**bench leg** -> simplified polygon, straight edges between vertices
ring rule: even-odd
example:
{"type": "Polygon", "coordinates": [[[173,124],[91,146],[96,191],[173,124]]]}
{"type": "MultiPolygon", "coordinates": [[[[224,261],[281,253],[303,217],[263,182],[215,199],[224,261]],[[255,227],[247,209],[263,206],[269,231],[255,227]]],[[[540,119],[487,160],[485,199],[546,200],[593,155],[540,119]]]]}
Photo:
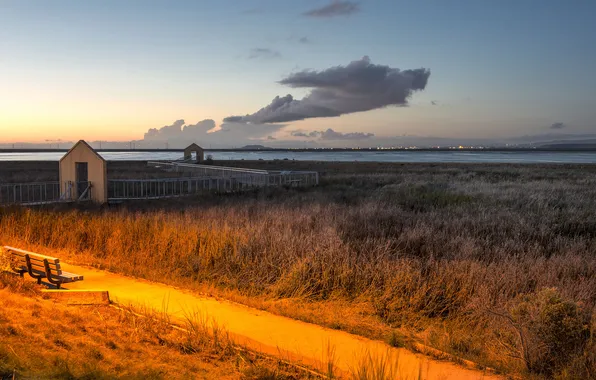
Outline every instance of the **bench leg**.
{"type": "Polygon", "coordinates": [[[61,285],[64,282],[60,280],[55,280],[52,278],[51,271],[48,260],[46,259],[44,259],[44,265],[46,273],[46,275],[45,276],[48,281],[49,282],[57,287],[57,289],[60,289],[61,285]]]}
{"type": "MultiPolygon", "coordinates": [[[[37,280],[37,284],[41,284],[41,280],[46,276],[44,275],[37,275],[33,274],[32,269],[31,261],[29,255],[25,255],[26,265],[27,263],[27,268],[29,275],[33,278],[37,280]]],[[[46,272],[47,274],[47,269],[46,272]]]]}

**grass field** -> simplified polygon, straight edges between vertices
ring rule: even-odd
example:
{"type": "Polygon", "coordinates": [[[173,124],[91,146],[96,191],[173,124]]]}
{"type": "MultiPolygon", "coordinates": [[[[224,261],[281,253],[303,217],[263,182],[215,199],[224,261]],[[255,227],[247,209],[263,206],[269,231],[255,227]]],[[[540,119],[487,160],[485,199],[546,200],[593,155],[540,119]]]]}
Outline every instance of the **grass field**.
{"type": "MultiPolygon", "coordinates": [[[[240,194],[207,195],[185,199],[136,203],[105,207],[8,208],[0,211],[0,238],[3,244],[58,252],[76,261],[136,276],[204,291],[303,320],[385,340],[398,347],[414,340],[503,371],[537,377],[586,378],[596,377],[596,187],[596,166],[546,165],[315,163],[285,161],[281,162],[221,162],[217,164],[260,168],[321,171],[321,186],[310,189],[269,189],[240,194]]],[[[51,168],[36,173],[37,178],[51,175],[51,168]]],[[[13,173],[4,166],[0,171],[7,179],[13,173]]],[[[135,174],[134,166],[128,166],[124,174],[135,174]]]]}

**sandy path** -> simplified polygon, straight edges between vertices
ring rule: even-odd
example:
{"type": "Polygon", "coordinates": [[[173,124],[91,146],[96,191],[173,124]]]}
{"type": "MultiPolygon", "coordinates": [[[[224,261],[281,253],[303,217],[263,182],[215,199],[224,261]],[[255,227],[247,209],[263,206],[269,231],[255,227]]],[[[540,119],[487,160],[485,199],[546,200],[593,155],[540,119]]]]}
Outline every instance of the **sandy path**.
{"type": "Polygon", "coordinates": [[[499,377],[463,368],[451,363],[434,360],[419,354],[415,354],[407,350],[393,348],[381,342],[368,339],[279,316],[233,303],[196,295],[186,291],[169,286],[79,266],[62,263],[64,270],[84,275],[85,280],[64,287],[68,289],[108,290],[112,300],[119,303],[146,306],[162,311],[166,303],[168,313],[175,318],[183,318],[190,313],[197,312],[210,317],[227,330],[237,343],[262,352],[301,362],[308,365],[320,368],[322,364],[328,362],[331,346],[335,367],[346,374],[361,361],[363,356],[369,353],[373,358],[390,357],[398,361],[399,373],[406,379],[495,379],[499,377]]]}

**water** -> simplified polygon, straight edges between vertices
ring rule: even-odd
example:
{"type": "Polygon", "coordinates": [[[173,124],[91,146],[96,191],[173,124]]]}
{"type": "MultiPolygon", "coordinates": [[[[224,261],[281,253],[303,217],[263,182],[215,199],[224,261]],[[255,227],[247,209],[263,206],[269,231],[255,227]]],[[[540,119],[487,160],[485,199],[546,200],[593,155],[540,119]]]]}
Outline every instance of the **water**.
{"type": "MultiPolygon", "coordinates": [[[[379,151],[375,152],[365,151],[330,152],[294,152],[262,151],[252,152],[240,151],[232,152],[212,151],[205,154],[213,156],[213,160],[282,160],[333,161],[352,162],[356,161],[367,162],[413,162],[436,163],[446,162],[461,163],[596,163],[596,152],[533,152],[521,151],[517,152],[507,151],[404,151],[379,151]]],[[[182,152],[136,152],[105,152],[99,153],[108,160],[174,160],[180,158],[182,152]]],[[[65,154],[61,152],[42,152],[40,153],[0,153],[0,161],[31,161],[35,160],[52,161],[57,161],[65,154]]]]}

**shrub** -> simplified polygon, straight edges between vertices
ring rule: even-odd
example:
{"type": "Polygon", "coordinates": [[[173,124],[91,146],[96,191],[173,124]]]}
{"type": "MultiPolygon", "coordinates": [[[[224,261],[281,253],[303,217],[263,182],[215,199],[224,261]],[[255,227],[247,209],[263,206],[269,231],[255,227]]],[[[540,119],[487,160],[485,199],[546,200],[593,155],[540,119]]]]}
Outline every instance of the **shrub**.
{"type": "Polygon", "coordinates": [[[590,339],[589,314],[585,312],[580,304],[564,298],[556,288],[544,288],[540,291],[520,296],[513,302],[506,317],[512,329],[512,334],[500,333],[499,338],[504,346],[515,356],[522,360],[530,372],[551,376],[562,370],[584,353],[584,350],[590,339]]]}

